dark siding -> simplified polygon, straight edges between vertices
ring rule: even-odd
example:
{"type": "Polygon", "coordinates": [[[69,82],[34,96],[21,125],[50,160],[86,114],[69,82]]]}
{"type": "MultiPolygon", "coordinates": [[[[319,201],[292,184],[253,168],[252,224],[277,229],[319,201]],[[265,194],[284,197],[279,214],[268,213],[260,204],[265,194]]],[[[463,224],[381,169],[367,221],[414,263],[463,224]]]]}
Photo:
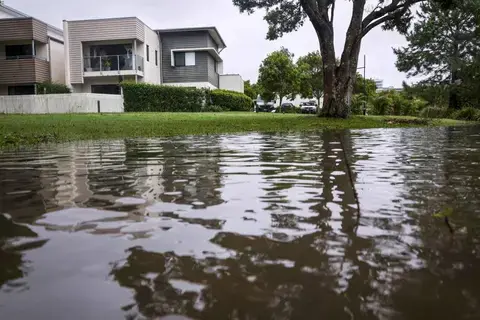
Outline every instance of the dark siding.
{"type": "Polygon", "coordinates": [[[218,74],[215,70],[215,64],[216,62],[213,57],[209,54],[207,54],[208,56],[208,81],[216,87],[218,88],[219,86],[219,78],[218,74]]]}
{"type": "Polygon", "coordinates": [[[208,47],[207,34],[206,30],[201,32],[189,32],[167,33],[161,33],[162,51],[162,74],[164,83],[183,82],[208,82],[208,60],[209,54],[206,52],[196,52],[196,66],[178,67],[171,67],[171,49],[194,48],[203,48],[208,47]]]}
{"type": "Polygon", "coordinates": [[[47,25],[44,23],[39,21],[32,18],[19,18],[17,19],[0,19],[0,41],[34,40],[36,40],[43,43],[47,43],[47,25]]]}

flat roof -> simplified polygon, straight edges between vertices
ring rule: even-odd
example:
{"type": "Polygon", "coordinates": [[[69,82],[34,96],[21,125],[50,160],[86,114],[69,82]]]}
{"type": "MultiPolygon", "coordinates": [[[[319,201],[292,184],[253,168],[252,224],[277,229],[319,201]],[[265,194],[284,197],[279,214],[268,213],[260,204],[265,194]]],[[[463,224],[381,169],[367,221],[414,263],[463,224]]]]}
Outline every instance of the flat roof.
{"type": "Polygon", "coordinates": [[[159,29],[155,30],[156,32],[161,33],[165,33],[184,32],[207,31],[209,32],[213,39],[217,42],[218,46],[222,49],[226,47],[226,45],[217,28],[213,26],[209,26],[205,27],[191,27],[183,28],[163,29],[159,29]]]}

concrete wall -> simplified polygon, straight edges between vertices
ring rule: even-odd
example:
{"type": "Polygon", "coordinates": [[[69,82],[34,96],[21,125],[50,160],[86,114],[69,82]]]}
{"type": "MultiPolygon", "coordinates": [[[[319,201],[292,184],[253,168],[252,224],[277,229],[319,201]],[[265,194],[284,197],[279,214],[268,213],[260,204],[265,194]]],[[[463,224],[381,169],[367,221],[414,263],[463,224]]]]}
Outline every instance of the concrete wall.
{"type": "Polygon", "coordinates": [[[222,89],[235,91],[239,92],[244,93],[244,82],[240,75],[220,75],[219,78],[219,88],[222,89]]]}
{"type": "Polygon", "coordinates": [[[144,58],[144,73],[143,82],[155,84],[160,84],[160,68],[161,64],[160,57],[160,44],[158,34],[145,25],[145,45],[143,46],[145,51],[142,55],[144,58]],[[148,44],[149,48],[149,61],[146,60],[147,56],[146,49],[148,44]],[[156,65],[155,54],[157,54],[157,63],[156,65]]]}
{"type": "Polygon", "coordinates": [[[100,112],[123,112],[123,98],[119,95],[111,95],[84,93],[75,93],[73,94],[30,95],[14,96],[0,96],[0,113],[33,113],[37,114],[54,113],[98,113],[97,104],[100,100],[100,112]]]}
{"type": "Polygon", "coordinates": [[[49,54],[50,66],[51,80],[52,82],[65,84],[65,65],[64,46],[63,44],[54,40],[49,39],[49,54]]]}

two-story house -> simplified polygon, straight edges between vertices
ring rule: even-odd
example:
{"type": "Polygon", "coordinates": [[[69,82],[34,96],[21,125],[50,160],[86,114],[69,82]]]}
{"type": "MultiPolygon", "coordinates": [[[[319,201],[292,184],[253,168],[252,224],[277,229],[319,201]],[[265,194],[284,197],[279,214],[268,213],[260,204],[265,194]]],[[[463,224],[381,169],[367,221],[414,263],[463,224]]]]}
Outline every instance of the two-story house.
{"type": "Polygon", "coordinates": [[[70,21],[64,21],[65,50],[66,62],[66,82],[72,87],[74,92],[86,92],[120,94],[119,82],[124,81],[130,81],[202,88],[223,88],[243,92],[243,81],[239,75],[223,75],[223,61],[219,54],[226,46],[216,27],[153,30],[136,17],[70,21]]]}
{"type": "Polygon", "coordinates": [[[43,82],[50,82],[65,83],[65,72],[63,40],[63,31],[0,3],[0,95],[34,94],[36,91],[36,84],[43,82]]]}

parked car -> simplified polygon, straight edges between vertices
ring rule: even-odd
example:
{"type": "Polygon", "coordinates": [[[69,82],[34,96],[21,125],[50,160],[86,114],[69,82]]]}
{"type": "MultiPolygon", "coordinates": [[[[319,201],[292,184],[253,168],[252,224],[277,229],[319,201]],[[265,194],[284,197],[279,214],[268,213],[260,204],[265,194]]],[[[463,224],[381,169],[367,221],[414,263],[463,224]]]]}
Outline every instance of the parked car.
{"type": "Polygon", "coordinates": [[[301,103],[300,110],[301,108],[301,113],[308,114],[314,114],[317,112],[317,108],[316,103],[314,103],[310,101],[311,102],[305,102],[301,103]]]}
{"type": "Polygon", "coordinates": [[[297,109],[293,103],[282,103],[282,104],[280,107],[276,108],[274,112],[279,113],[296,113],[297,111],[297,109]]]}
{"type": "Polygon", "coordinates": [[[256,112],[272,112],[272,110],[275,110],[275,107],[273,102],[270,102],[265,104],[263,103],[257,103],[255,109],[256,112]]]}

